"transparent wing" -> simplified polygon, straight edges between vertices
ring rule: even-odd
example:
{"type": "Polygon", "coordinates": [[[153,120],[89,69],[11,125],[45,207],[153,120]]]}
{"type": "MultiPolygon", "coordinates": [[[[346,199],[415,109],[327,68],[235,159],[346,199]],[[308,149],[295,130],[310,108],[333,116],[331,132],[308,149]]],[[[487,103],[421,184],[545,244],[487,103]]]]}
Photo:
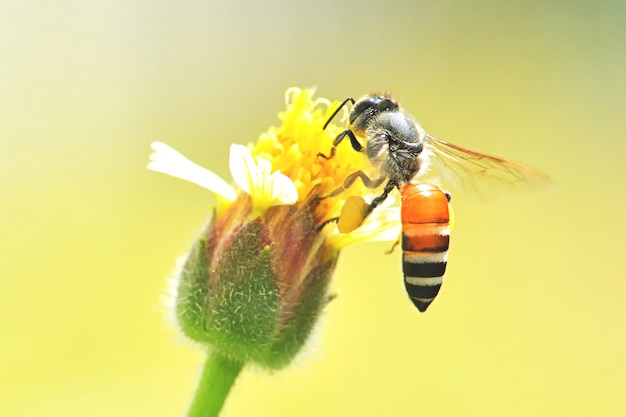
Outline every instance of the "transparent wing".
{"type": "Polygon", "coordinates": [[[424,141],[425,156],[427,160],[436,170],[436,174],[440,176],[442,180],[456,188],[460,188],[485,203],[491,203],[501,198],[518,194],[543,192],[556,189],[556,185],[547,174],[533,168],[518,163],[479,153],[427,135],[424,141]]]}

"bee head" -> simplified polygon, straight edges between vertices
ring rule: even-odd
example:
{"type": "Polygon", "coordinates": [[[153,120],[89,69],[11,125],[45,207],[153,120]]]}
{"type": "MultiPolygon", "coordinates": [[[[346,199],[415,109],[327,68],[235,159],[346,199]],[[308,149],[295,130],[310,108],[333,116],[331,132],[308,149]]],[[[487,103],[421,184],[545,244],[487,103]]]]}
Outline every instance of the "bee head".
{"type": "Polygon", "coordinates": [[[353,106],[350,112],[349,121],[351,128],[356,134],[363,132],[368,126],[374,116],[382,112],[393,111],[400,109],[397,102],[386,96],[374,94],[360,98],[353,106]]]}

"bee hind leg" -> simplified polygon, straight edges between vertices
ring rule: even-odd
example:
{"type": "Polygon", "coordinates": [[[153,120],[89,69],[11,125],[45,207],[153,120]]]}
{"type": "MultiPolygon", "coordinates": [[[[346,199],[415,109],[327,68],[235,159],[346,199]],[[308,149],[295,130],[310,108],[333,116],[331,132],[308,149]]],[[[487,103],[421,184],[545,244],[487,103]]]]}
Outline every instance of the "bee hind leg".
{"type": "MultiPolygon", "coordinates": [[[[364,185],[368,188],[375,188],[381,185],[384,181],[386,177],[381,177],[373,180],[362,171],[358,170],[347,176],[342,186],[335,189],[328,194],[327,195],[315,197],[318,202],[327,198],[334,197],[340,194],[352,185],[356,180],[360,178],[364,185]]],[[[363,215],[363,220],[368,216],[375,207],[382,203],[389,193],[395,186],[388,183],[383,192],[383,195],[374,199],[368,206],[363,215]],[[382,197],[381,201],[376,201],[381,198],[382,197]],[[389,190],[386,189],[390,186],[389,190]]],[[[317,232],[321,230],[327,225],[334,222],[338,222],[339,217],[332,217],[322,223],[316,227],[317,232]]]]}
{"type": "Polygon", "coordinates": [[[387,198],[389,194],[397,185],[394,181],[389,181],[385,186],[383,191],[380,196],[377,197],[372,200],[369,205],[366,212],[366,216],[368,215],[387,198]]]}

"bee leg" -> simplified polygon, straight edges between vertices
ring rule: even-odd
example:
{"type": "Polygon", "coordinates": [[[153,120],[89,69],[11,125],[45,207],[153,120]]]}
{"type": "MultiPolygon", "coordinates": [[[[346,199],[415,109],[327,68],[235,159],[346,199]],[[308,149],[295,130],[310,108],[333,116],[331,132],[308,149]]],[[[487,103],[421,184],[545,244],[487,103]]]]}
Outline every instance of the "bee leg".
{"type": "Polygon", "coordinates": [[[347,189],[355,182],[357,178],[360,178],[365,186],[368,188],[376,188],[381,185],[385,178],[386,177],[381,177],[376,179],[372,179],[367,176],[363,171],[359,170],[347,176],[345,180],[344,179],[343,189],[347,189]]]}
{"type": "MultiPolygon", "coordinates": [[[[384,177],[373,180],[360,170],[349,175],[344,182],[343,186],[334,190],[328,195],[315,198],[319,201],[339,194],[344,190],[348,188],[359,178],[363,181],[364,185],[369,188],[376,188],[384,181],[384,177]]],[[[386,185],[381,195],[372,200],[363,214],[362,220],[365,220],[373,210],[385,200],[389,194],[396,186],[395,182],[389,181],[386,185]]],[[[315,228],[319,231],[328,224],[339,220],[339,217],[334,217],[325,221],[315,228]]]]}
{"type": "Polygon", "coordinates": [[[376,179],[372,179],[367,176],[363,171],[359,170],[352,173],[346,177],[342,186],[335,189],[328,194],[323,196],[317,197],[315,198],[319,201],[327,198],[334,197],[340,194],[347,189],[359,178],[361,179],[364,185],[368,188],[376,188],[382,184],[386,177],[381,177],[376,179]]]}
{"type": "Polygon", "coordinates": [[[337,136],[333,142],[333,145],[331,149],[330,156],[328,156],[322,153],[318,153],[317,156],[328,160],[333,158],[336,152],[336,148],[345,137],[348,136],[350,140],[352,146],[355,151],[360,152],[363,148],[356,138],[354,134],[350,129],[346,129],[346,130],[342,132],[337,136]]]}
{"type": "MultiPolygon", "coordinates": [[[[318,202],[327,198],[334,197],[340,194],[349,187],[359,178],[360,178],[364,185],[369,188],[375,188],[381,185],[385,179],[385,177],[374,179],[369,178],[363,171],[359,170],[347,176],[342,186],[337,188],[326,195],[317,197],[314,198],[318,202]]],[[[372,201],[368,207],[363,217],[363,220],[370,214],[373,209],[383,201],[395,185],[392,185],[389,191],[384,191],[384,198],[372,206],[376,200],[381,197],[378,197],[372,201]]],[[[333,217],[325,221],[316,227],[317,232],[321,230],[328,224],[339,221],[339,217],[333,217]]],[[[385,190],[389,187],[388,183],[385,190]]]]}
{"type": "Polygon", "coordinates": [[[320,232],[325,226],[331,223],[337,222],[339,219],[339,217],[335,217],[328,219],[323,222],[320,224],[315,228],[316,232],[320,232]]]}
{"type": "Polygon", "coordinates": [[[351,97],[347,97],[332,114],[329,118],[325,123],[323,127],[323,130],[327,129],[326,128],[332,120],[343,107],[349,102],[353,105],[355,104],[355,100],[351,97]]]}
{"type": "Polygon", "coordinates": [[[393,244],[390,249],[385,252],[385,254],[392,254],[394,250],[400,243],[400,238],[399,237],[393,244]]]}
{"type": "Polygon", "coordinates": [[[391,181],[389,181],[385,186],[385,187],[381,195],[373,199],[368,207],[366,212],[366,216],[368,215],[379,205],[386,199],[391,191],[397,186],[395,182],[391,181]]]}
{"type": "Polygon", "coordinates": [[[449,192],[445,191],[444,192],[444,193],[449,204],[451,201],[451,194],[449,192]]]}

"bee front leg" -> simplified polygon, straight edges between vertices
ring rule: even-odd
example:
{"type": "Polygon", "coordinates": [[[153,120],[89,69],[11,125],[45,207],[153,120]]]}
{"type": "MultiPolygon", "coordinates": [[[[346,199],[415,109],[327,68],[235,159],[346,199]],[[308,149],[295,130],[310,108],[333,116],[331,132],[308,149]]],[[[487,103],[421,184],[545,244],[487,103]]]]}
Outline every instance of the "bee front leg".
{"type": "Polygon", "coordinates": [[[351,144],[354,150],[358,152],[362,151],[363,147],[357,140],[355,135],[350,129],[346,129],[346,130],[342,132],[337,136],[333,142],[333,145],[331,149],[330,155],[328,156],[322,153],[318,153],[317,156],[328,160],[333,158],[336,152],[337,147],[346,136],[348,136],[351,144]]]}

